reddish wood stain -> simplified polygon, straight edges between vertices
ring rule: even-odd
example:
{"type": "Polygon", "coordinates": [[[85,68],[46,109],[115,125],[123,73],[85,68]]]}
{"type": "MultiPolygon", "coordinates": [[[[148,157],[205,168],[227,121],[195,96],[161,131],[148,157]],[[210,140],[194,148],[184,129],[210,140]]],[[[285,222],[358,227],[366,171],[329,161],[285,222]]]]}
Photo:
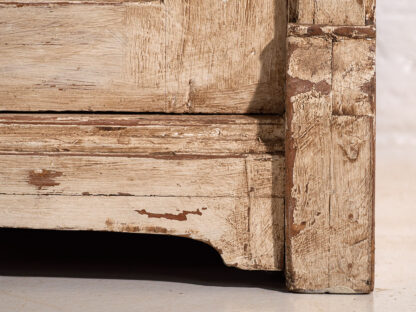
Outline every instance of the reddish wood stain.
{"type": "Polygon", "coordinates": [[[198,208],[197,211],[182,211],[182,212],[178,214],[164,213],[166,214],[153,213],[147,212],[147,211],[143,209],[141,210],[134,210],[137,212],[142,215],[147,215],[149,219],[150,218],[163,218],[171,220],[182,221],[186,221],[187,219],[187,215],[192,214],[201,216],[202,214],[201,212],[198,208]]]}
{"type": "Polygon", "coordinates": [[[148,232],[160,234],[167,234],[169,233],[170,235],[170,232],[165,228],[157,226],[149,226],[145,228],[145,231],[148,232]]]}
{"type": "Polygon", "coordinates": [[[51,187],[59,185],[61,183],[56,182],[54,179],[63,175],[62,172],[55,171],[51,170],[41,169],[43,170],[33,170],[29,171],[29,184],[31,184],[35,186],[40,190],[43,188],[47,187],[51,187]]]}

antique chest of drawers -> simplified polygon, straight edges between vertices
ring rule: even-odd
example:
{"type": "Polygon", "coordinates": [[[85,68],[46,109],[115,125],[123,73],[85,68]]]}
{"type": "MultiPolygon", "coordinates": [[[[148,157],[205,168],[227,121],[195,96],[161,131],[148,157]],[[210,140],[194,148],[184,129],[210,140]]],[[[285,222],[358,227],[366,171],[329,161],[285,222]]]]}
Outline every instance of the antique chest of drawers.
{"type": "Polygon", "coordinates": [[[66,0],[5,0],[0,6],[0,227],[131,232],[184,236],[205,242],[216,249],[227,265],[249,270],[285,270],[289,289],[302,292],[369,292],[373,289],[374,247],[374,187],[375,41],[374,0],[260,0],[66,0]]]}

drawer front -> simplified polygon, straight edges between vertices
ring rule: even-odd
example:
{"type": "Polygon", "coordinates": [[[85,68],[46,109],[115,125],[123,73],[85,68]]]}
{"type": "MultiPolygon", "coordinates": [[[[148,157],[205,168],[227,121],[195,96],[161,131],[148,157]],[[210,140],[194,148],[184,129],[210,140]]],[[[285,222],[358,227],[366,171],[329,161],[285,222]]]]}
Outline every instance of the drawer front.
{"type": "Polygon", "coordinates": [[[1,1],[0,9],[0,111],[91,111],[201,113],[282,113],[284,109],[283,90],[284,84],[286,15],[285,1],[217,0],[195,1],[182,0],[92,1],[1,1]]]}

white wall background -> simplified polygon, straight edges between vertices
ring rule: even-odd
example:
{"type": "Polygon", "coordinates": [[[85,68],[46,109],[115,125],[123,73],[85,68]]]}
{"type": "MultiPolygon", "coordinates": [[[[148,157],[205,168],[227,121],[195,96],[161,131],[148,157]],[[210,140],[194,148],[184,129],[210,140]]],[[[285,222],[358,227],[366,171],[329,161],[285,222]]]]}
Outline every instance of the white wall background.
{"type": "Polygon", "coordinates": [[[377,0],[377,143],[379,148],[389,147],[396,148],[400,147],[416,149],[416,0],[377,0]]]}

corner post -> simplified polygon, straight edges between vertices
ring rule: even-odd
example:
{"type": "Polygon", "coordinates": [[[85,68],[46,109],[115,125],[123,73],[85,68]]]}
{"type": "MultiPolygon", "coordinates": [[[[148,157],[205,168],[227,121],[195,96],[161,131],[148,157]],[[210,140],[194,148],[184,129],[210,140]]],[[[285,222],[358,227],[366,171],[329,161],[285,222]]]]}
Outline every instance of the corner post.
{"type": "Polygon", "coordinates": [[[374,1],[326,0],[315,1],[303,0],[289,0],[289,19],[287,45],[286,118],[286,230],[286,276],[288,288],[293,291],[312,293],[370,293],[374,286],[374,224],[375,126],[375,46],[374,1]]]}

